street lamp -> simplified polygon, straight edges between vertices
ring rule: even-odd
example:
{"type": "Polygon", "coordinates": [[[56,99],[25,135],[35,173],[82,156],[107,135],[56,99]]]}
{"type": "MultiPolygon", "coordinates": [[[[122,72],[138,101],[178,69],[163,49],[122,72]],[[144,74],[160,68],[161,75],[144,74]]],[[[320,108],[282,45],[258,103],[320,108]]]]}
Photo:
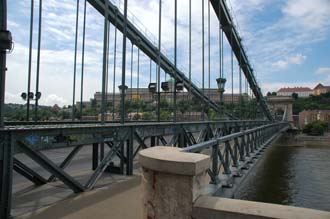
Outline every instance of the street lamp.
{"type": "Polygon", "coordinates": [[[223,94],[225,90],[225,86],[226,80],[225,78],[220,78],[222,77],[216,79],[218,87],[218,91],[220,92],[220,104],[219,111],[220,111],[222,107],[220,106],[222,106],[224,101],[223,100],[223,94]]]}
{"type": "Polygon", "coordinates": [[[149,83],[148,88],[150,93],[155,93],[156,92],[156,88],[157,84],[155,83],[149,83]]]}
{"type": "Polygon", "coordinates": [[[169,82],[162,82],[161,85],[162,90],[165,91],[169,91],[169,82]]]}
{"type": "Polygon", "coordinates": [[[121,100],[120,103],[121,122],[124,123],[125,117],[125,107],[124,98],[126,95],[126,91],[128,88],[128,86],[126,85],[119,85],[118,88],[119,88],[121,100]]]}
{"type": "Polygon", "coordinates": [[[184,87],[184,85],[182,81],[177,81],[176,84],[176,90],[179,91],[183,91],[184,87]]]}
{"type": "Polygon", "coordinates": [[[225,86],[226,80],[225,78],[217,78],[216,81],[217,81],[218,89],[221,95],[223,94],[225,90],[225,86]]]}
{"type": "Polygon", "coordinates": [[[37,102],[41,97],[41,92],[36,92],[35,94],[32,92],[27,92],[29,93],[23,92],[21,94],[21,98],[25,101],[27,102],[27,112],[26,117],[27,119],[25,120],[29,121],[30,104],[31,101],[35,101],[36,104],[35,109],[35,120],[37,120],[37,110],[38,106],[37,102]]]}
{"type": "Polygon", "coordinates": [[[37,92],[35,95],[35,96],[34,98],[34,94],[33,92],[29,92],[28,94],[25,92],[24,91],[21,95],[21,98],[25,101],[29,100],[27,99],[32,100],[39,100],[41,97],[41,92],[37,92]]]}
{"type": "Polygon", "coordinates": [[[124,90],[123,92],[125,96],[126,92],[127,88],[128,90],[128,86],[126,85],[122,86],[124,85],[119,85],[118,87],[121,95],[122,91],[123,88],[124,90]]]}

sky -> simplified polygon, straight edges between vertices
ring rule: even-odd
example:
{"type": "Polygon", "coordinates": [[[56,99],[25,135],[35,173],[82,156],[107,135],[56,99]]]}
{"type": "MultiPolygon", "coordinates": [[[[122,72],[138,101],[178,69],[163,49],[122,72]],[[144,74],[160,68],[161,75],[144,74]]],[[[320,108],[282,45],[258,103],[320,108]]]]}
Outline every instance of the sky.
{"type": "MultiPolygon", "coordinates": [[[[257,80],[263,92],[276,91],[282,87],[306,86],[313,88],[319,82],[330,86],[330,0],[239,0],[226,0],[231,12],[250,61],[255,71],[257,80]]],[[[69,0],[43,0],[40,63],[40,90],[42,94],[40,105],[71,105],[73,97],[73,86],[76,9],[77,1],[69,0]]],[[[31,0],[8,1],[8,28],[12,33],[15,46],[13,52],[7,55],[6,98],[6,103],[25,103],[20,97],[21,92],[26,92],[28,72],[30,15],[31,11],[31,0]]],[[[193,82],[202,87],[202,4],[204,4],[204,50],[205,54],[204,59],[205,87],[216,87],[216,79],[219,75],[219,24],[212,7],[210,9],[210,41],[208,41],[208,0],[192,1],[192,37],[191,70],[193,82]]],[[[96,91],[101,91],[103,48],[103,36],[104,18],[87,2],[85,59],[84,72],[83,100],[88,101],[96,91]]],[[[159,0],[128,0],[129,18],[148,38],[156,47],[158,42],[158,7],[159,0]]],[[[133,66],[131,70],[131,44],[128,40],[127,47],[127,69],[126,83],[130,86],[132,73],[132,86],[146,87],[150,82],[156,82],[156,63],[152,62],[150,71],[150,59],[140,51],[140,66],[137,65],[138,49],[134,45],[133,52],[133,66]]],[[[178,32],[177,36],[178,48],[178,68],[188,76],[189,72],[189,0],[178,0],[178,32]]],[[[117,30],[116,57],[116,68],[114,68],[115,40],[115,28],[111,23],[110,28],[108,59],[108,69],[109,73],[108,88],[109,92],[118,91],[117,87],[121,82],[121,69],[122,34],[117,30]]],[[[174,1],[162,0],[162,51],[173,62],[174,46],[174,1]]],[[[75,99],[79,101],[81,86],[82,41],[84,0],[80,0],[79,4],[76,79],[75,99]]],[[[35,91],[39,6],[39,1],[34,1],[33,38],[31,76],[31,91],[35,91]]],[[[232,87],[231,74],[231,51],[226,39],[224,45],[224,74],[227,79],[226,92],[231,92],[232,87]]],[[[239,92],[239,68],[234,57],[233,88],[234,92],[239,92]]],[[[118,0],[110,0],[121,9],[123,4],[118,0]]],[[[165,81],[165,73],[161,71],[161,81],[165,81]]],[[[243,91],[245,85],[243,80],[243,91]]]]}

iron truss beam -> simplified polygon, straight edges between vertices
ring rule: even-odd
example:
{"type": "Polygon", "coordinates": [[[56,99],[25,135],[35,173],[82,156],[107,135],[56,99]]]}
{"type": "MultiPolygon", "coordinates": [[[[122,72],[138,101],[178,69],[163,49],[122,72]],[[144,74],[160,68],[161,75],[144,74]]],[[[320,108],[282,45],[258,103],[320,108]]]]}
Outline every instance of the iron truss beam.
{"type": "Polygon", "coordinates": [[[75,192],[82,192],[93,188],[104,171],[120,168],[120,174],[124,174],[124,165],[126,165],[126,175],[133,175],[133,160],[139,149],[162,144],[169,145],[165,138],[173,136],[171,146],[184,147],[191,145],[190,149],[198,147],[204,142],[204,146],[213,146],[214,152],[213,157],[214,167],[209,172],[214,183],[219,170],[214,169],[220,165],[225,168],[227,175],[235,172],[231,166],[231,160],[235,164],[244,164],[249,162],[248,158],[264,140],[268,139],[270,135],[279,131],[279,129],[267,129],[272,123],[268,121],[212,121],[190,122],[178,122],[111,124],[72,124],[17,126],[8,126],[0,130],[0,187],[1,191],[0,198],[0,216],[6,218],[10,216],[11,201],[12,173],[14,169],[38,185],[47,183],[47,181],[25,165],[19,164],[15,157],[16,153],[24,153],[52,175],[48,181],[57,178],[75,192]],[[74,157],[84,145],[93,145],[93,172],[86,184],[82,184],[64,170],[74,157]],[[63,161],[58,166],[40,150],[52,149],[63,147],[74,147],[63,161]],[[109,145],[110,151],[104,156],[98,156],[98,147],[103,144],[109,145]],[[120,167],[110,164],[116,155],[120,160],[120,167]],[[220,147],[221,141],[227,144],[225,148],[220,147]],[[194,139],[197,133],[200,133],[198,140],[194,139]],[[234,146],[228,144],[235,140],[234,146]]]}
{"type": "Polygon", "coordinates": [[[225,0],[210,0],[214,10],[217,16],[221,23],[223,30],[234,53],[239,63],[240,67],[241,67],[250,86],[265,115],[269,120],[274,121],[273,117],[267,105],[260,88],[253,73],[253,71],[242,43],[242,41],[234,25],[234,22],[226,5],[225,0]],[[220,7],[219,6],[220,2],[220,7]]]}
{"type": "MultiPolygon", "coordinates": [[[[54,125],[10,126],[5,127],[3,130],[0,130],[0,135],[8,133],[12,134],[18,140],[26,142],[35,150],[41,150],[86,145],[111,141],[121,141],[125,139],[125,133],[132,129],[142,138],[148,138],[154,136],[164,136],[173,135],[184,130],[187,132],[196,133],[209,127],[214,130],[223,128],[224,127],[234,128],[238,126],[247,128],[250,127],[255,127],[270,123],[266,121],[234,120],[226,121],[180,122],[166,122],[156,123],[158,122],[142,123],[112,124],[111,123],[103,125],[99,124],[65,124],[54,125]]],[[[16,154],[22,152],[21,147],[13,147],[13,153],[16,154]]]]}
{"type": "MultiPolygon", "coordinates": [[[[190,90],[190,85],[192,94],[199,98],[207,104],[217,112],[219,111],[219,106],[213,101],[209,98],[192,82],[190,84],[189,78],[180,70],[162,53],[160,53],[160,65],[162,69],[178,81],[182,81],[186,89],[190,90]]],[[[158,57],[159,51],[157,47],[156,43],[152,43],[149,39],[147,39],[143,33],[137,29],[133,23],[128,20],[127,23],[127,36],[131,41],[134,44],[150,58],[156,63],[158,63],[158,57]]],[[[109,9],[108,14],[108,18],[111,23],[114,24],[116,23],[116,27],[123,33],[124,21],[124,15],[120,12],[116,6],[109,2],[108,5],[109,9]]],[[[105,10],[105,0],[87,0],[91,5],[103,15],[105,10]]],[[[227,116],[232,117],[231,115],[227,114],[227,116]]]]}

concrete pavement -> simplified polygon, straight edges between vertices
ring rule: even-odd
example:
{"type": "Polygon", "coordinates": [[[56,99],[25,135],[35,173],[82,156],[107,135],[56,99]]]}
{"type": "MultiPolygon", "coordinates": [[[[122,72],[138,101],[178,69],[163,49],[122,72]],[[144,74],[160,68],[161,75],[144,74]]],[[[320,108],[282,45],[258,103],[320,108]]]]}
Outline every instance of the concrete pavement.
{"type": "Polygon", "coordinates": [[[97,219],[131,219],[138,219],[142,218],[141,186],[140,185],[141,177],[136,175],[131,177],[126,177],[122,181],[114,183],[110,185],[97,188],[91,191],[82,193],[77,195],[72,195],[63,200],[59,201],[52,205],[42,208],[30,211],[30,212],[20,216],[17,216],[16,219],[97,219]]]}

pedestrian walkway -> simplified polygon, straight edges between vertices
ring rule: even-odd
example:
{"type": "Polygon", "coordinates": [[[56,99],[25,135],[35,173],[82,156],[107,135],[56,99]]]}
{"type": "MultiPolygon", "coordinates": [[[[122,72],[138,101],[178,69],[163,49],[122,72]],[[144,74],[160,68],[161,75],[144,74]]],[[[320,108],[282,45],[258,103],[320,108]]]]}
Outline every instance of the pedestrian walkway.
{"type": "Polygon", "coordinates": [[[33,210],[23,215],[15,217],[17,219],[97,219],[131,219],[138,219],[142,218],[142,207],[140,182],[141,178],[140,176],[134,176],[130,177],[126,177],[124,180],[86,192],[77,195],[73,195],[52,205],[46,207],[33,210]]]}

